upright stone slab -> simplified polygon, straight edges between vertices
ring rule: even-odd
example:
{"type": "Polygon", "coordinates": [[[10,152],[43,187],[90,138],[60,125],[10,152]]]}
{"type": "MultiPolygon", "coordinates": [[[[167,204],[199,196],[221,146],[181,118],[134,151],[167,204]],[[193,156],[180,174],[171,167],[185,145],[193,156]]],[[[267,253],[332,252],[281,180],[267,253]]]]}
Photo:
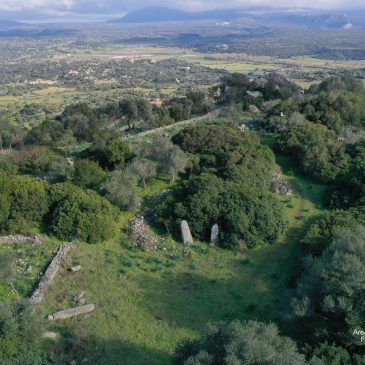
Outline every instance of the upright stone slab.
{"type": "Polygon", "coordinates": [[[188,224],[186,220],[183,220],[181,223],[181,238],[184,245],[187,245],[193,243],[193,238],[188,224]]]}
{"type": "Polygon", "coordinates": [[[210,245],[213,246],[215,246],[219,241],[219,228],[217,224],[216,224],[212,226],[211,232],[210,245]]]}

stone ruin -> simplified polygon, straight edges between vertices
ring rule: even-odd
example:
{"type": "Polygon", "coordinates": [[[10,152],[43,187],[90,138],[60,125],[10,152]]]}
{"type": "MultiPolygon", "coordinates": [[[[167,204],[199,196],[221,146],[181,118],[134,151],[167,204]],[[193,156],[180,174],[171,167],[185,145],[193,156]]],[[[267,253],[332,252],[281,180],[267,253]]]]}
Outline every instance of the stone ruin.
{"type": "Polygon", "coordinates": [[[211,231],[210,244],[211,246],[215,246],[219,241],[219,227],[216,223],[212,228],[211,231]]]}
{"type": "Polygon", "coordinates": [[[46,242],[47,238],[44,236],[39,234],[27,235],[22,235],[18,234],[16,235],[0,236],[0,245],[3,244],[41,244],[45,242],[46,242]]]}
{"type": "Polygon", "coordinates": [[[272,181],[272,187],[275,192],[278,193],[282,194],[286,196],[289,196],[293,194],[293,189],[289,182],[285,180],[282,176],[281,170],[280,166],[277,165],[274,171],[272,181]]]}
{"type": "Polygon", "coordinates": [[[71,318],[82,314],[86,314],[92,312],[95,308],[94,304],[88,304],[77,307],[71,308],[57,312],[48,316],[48,320],[50,321],[57,320],[61,320],[71,318]]]}
{"type": "Polygon", "coordinates": [[[187,221],[185,220],[184,219],[181,223],[180,228],[181,226],[181,238],[184,245],[188,245],[192,243],[193,243],[193,238],[187,221]]]}
{"type": "Polygon", "coordinates": [[[33,293],[30,299],[30,303],[40,303],[42,302],[49,287],[53,281],[64,261],[68,252],[74,244],[74,242],[70,242],[62,244],[58,250],[57,254],[55,256],[52,260],[45,273],[41,279],[36,290],[33,293]]]}
{"type": "Polygon", "coordinates": [[[151,219],[152,213],[150,210],[145,210],[137,215],[131,219],[131,237],[135,242],[137,246],[145,250],[150,250],[157,249],[157,240],[153,237],[149,231],[148,226],[146,222],[151,219]]]}

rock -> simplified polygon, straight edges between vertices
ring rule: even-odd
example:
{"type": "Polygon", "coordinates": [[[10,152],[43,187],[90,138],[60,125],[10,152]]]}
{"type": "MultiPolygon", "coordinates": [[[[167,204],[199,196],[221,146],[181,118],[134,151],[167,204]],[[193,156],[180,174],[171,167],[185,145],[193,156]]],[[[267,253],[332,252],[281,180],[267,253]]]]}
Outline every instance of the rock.
{"type": "Polygon", "coordinates": [[[85,303],[85,291],[83,291],[75,295],[74,300],[77,305],[84,305],[85,303]]]}
{"type": "Polygon", "coordinates": [[[77,365],[77,362],[74,360],[72,360],[70,364],[71,365],[77,365]]]}
{"type": "Polygon", "coordinates": [[[188,224],[186,220],[183,220],[181,223],[181,238],[184,245],[187,245],[193,243],[193,238],[188,224]]]}
{"type": "Polygon", "coordinates": [[[46,338],[54,340],[58,338],[58,334],[54,332],[44,332],[43,335],[44,338],[46,338]]]}
{"type": "Polygon", "coordinates": [[[86,314],[92,312],[95,308],[94,304],[86,304],[88,305],[83,305],[78,307],[72,308],[57,312],[52,315],[50,320],[62,320],[74,317],[82,314],[86,314]]]}
{"type": "Polygon", "coordinates": [[[210,245],[213,246],[215,246],[219,241],[219,228],[217,224],[216,224],[212,226],[211,232],[210,245]]]}
{"type": "Polygon", "coordinates": [[[54,319],[53,316],[54,315],[48,315],[47,318],[47,320],[52,321],[54,319]]]}
{"type": "Polygon", "coordinates": [[[252,113],[256,113],[254,114],[260,113],[260,110],[254,105],[249,105],[249,111],[252,113]]]}
{"type": "Polygon", "coordinates": [[[65,259],[68,252],[71,248],[75,242],[68,242],[70,243],[65,243],[61,245],[55,256],[52,260],[45,273],[39,283],[37,289],[33,293],[30,299],[30,303],[38,303],[42,302],[47,291],[52,282],[57,274],[65,259]]]}
{"type": "Polygon", "coordinates": [[[254,98],[258,98],[263,96],[263,93],[260,91],[246,91],[246,94],[254,98]]]}
{"type": "Polygon", "coordinates": [[[277,165],[273,173],[272,182],[272,187],[275,192],[278,193],[288,196],[292,195],[293,191],[293,189],[289,183],[289,182],[284,179],[282,175],[280,166],[277,165]]]}
{"type": "Polygon", "coordinates": [[[70,268],[71,273],[72,272],[75,272],[80,271],[82,267],[80,266],[82,265],[76,265],[78,266],[74,266],[70,268]]]}

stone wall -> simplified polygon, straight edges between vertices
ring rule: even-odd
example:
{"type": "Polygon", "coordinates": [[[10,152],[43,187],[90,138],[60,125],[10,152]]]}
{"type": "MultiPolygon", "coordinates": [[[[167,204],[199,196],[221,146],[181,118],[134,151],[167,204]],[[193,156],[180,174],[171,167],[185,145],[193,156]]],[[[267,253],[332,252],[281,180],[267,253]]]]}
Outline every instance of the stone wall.
{"type": "Polygon", "coordinates": [[[45,242],[47,240],[45,236],[37,234],[33,234],[35,235],[16,235],[0,236],[0,245],[5,244],[41,244],[45,242]]]}
{"type": "Polygon", "coordinates": [[[29,301],[33,303],[38,303],[42,302],[47,291],[52,282],[57,274],[65,259],[68,252],[71,248],[75,242],[68,242],[70,243],[65,243],[60,246],[56,255],[52,260],[45,273],[41,279],[39,283],[38,287],[33,293],[29,301]]]}

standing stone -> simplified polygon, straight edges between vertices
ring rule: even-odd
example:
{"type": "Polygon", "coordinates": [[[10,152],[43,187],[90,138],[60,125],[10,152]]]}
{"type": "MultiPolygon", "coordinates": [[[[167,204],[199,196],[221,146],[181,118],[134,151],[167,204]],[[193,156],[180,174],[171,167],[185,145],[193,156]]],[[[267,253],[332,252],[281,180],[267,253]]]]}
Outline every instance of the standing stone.
{"type": "Polygon", "coordinates": [[[181,238],[184,245],[189,245],[187,244],[193,243],[193,238],[188,224],[186,220],[183,220],[181,223],[181,238]]]}
{"type": "Polygon", "coordinates": [[[217,224],[216,224],[212,226],[211,232],[210,245],[213,246],[215,246],[219,241],[219,228],[217,224]]]}

